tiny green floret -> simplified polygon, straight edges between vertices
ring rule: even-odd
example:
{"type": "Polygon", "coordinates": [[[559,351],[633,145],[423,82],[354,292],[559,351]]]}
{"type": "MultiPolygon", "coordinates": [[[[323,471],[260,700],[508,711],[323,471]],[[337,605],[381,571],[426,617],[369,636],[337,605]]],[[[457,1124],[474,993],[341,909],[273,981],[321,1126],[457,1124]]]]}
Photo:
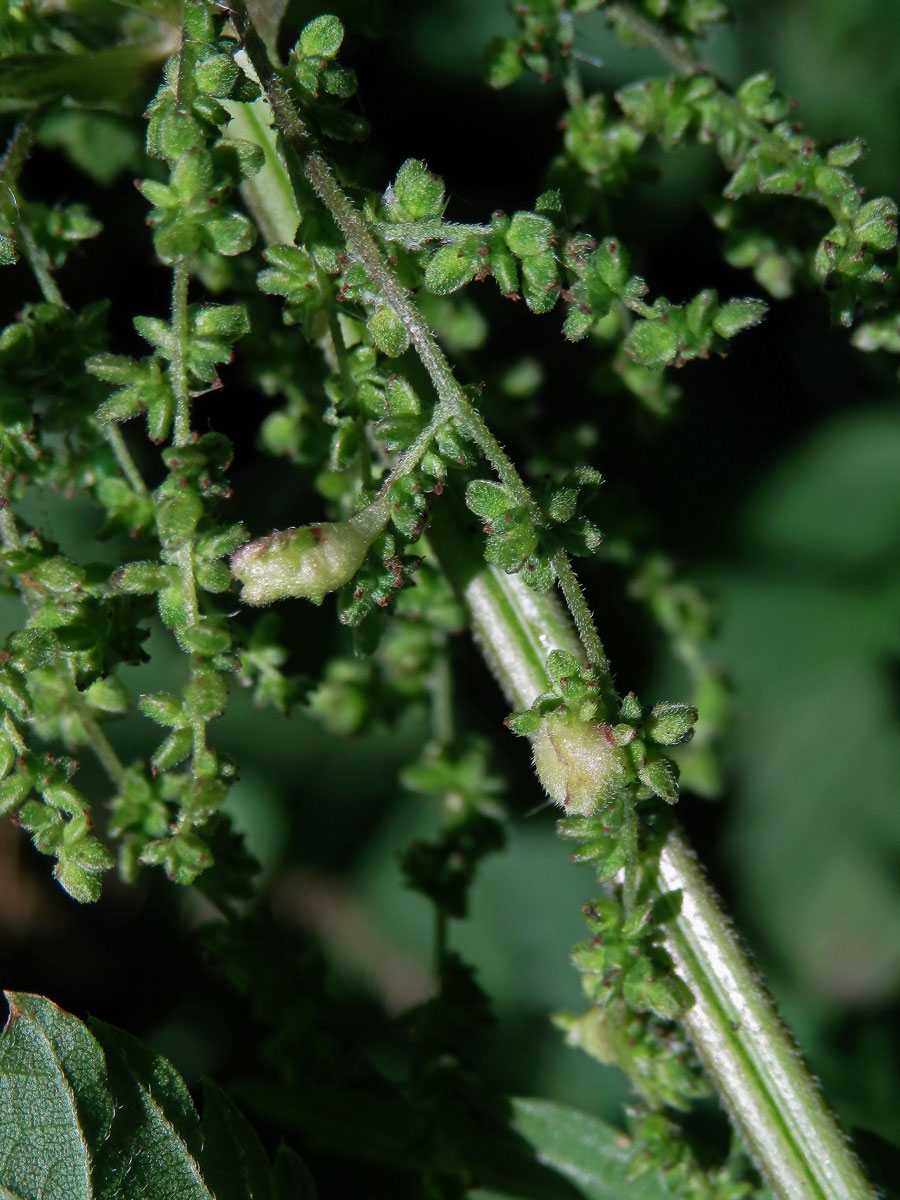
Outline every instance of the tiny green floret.
{"type": "Polygon", "coordinates": [[[308,598],[318,600],[350,581],[361,566],[372,543],[385,527],[389,518],[389,506],[386,497],[380,497],[345,521],[323,523],[280,531],[248,543],[237,550],[231,558],[231,574],[243,584],[241,599],[248,605],[263,606],[285,598],[308,598]]]}

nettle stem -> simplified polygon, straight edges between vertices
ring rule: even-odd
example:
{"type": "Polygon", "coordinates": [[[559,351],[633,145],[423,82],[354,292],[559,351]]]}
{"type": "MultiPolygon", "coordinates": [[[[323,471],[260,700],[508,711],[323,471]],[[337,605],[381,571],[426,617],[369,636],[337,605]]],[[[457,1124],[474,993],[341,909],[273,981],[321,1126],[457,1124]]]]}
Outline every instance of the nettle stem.
{"type": "Polygon", "coordinates": [[[171,310],[174,339],[174,354],[171,362],[170,377],[176,405],[174,418],[173,445],[186,446],[191,438],[191,402],[185,358],[188,339],[188,301],[189,269],[186,259],[180,257],[173,266],[171,310]]]}
{"type": "Polygon", "coordinates": [[[104,427],[103,431],[105,439],[112,450],[125,477],[135,492],[141,495],[147,495],[147,488],[144,480],[133,458],[122,433],[118,425],[110,424],[104,427]]]}
{"type": "MultiPolygon", "coordinates": [[[[685,837],[673,822],[661,850],[656,891],[681,891],[682,903],[679,915],[662,926],[666,946],[694,1002],[681,1019],[721,1099],[775,1195],[786,1200],[873,1200],[874,1194],[834,1120],[721,907],[685,837]]],[[[579,636],[554,596],[535,593],[519,578],[485,564],[462,530],[452,524],[443,508],[433,519],[429,537],[441,565],[466,604],[476,640],[511,706],[527,709],[549,686],[545,657],[554,649],[581,655],[579,636]]]]}
{"type": "Polygon", "coordinates": [[[46,253],[35,240],[26,222],[20,215],[16,190],[19,174],[27,159],[33,144],[33,132],[37,118],[32,114],[19,122],[0,160],[0,209],[13,237],[19,246],[38,284],[44,301],[62,308],[67,307],[52,274],[52,265],[46,253]]]}
{"type": "Polygon", "coordinates": [[[612,25],[624,27],[636,39],[653,49],[656,54],[676,70],[679,74],[687,76],[712,73],[702,60],[689,51],[681,42],[662,31],[659,26],[625,3],[614,3],[605,6],[605,15],[612,25]]]}

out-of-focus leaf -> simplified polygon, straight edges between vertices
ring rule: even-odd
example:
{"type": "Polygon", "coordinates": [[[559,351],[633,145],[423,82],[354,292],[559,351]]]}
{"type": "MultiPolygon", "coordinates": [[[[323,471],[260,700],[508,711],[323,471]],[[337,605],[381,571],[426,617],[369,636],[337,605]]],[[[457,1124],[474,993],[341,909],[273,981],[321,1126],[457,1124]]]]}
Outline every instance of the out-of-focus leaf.
{"type": "Polygon", "coordinates": [[[42,145],[62,149],[75,165],[99,183],[106,185],[111,184],[123,171],[139,171],[142,152],[139,131],[129,126],[124,118],[111,113],[82,111],[77,109],[58,109],[49,114],[42,123],[36,138],[42,145]]]}
{"type": "Polygon", "coordinates": [[[285,1166],[280,1167],[277,1192],[267,1157],[250,1125],[216,1085],[207,1084],[202,1124],[184,1082],[170,1063],[127,1034],[101,1022],[93,1022],[93,1031],[43,997],[9,992],[10,1016],[0,1039],[0,1195],[23,1200],[122,1200],[124,1196],[155,1200],[270,1200],[284,1196],[285,1166]]]}
{"type": "Polygon", "coordinates": [[[117,5],[146,15],[173,25],[178,25],[181,15],[181,7],[177,0],[113,0],[117,5]]]}
{"type": "MultiPolygon", "coordinates": [[[[536,1158],[572,1183],[576,1194],[591,1200],[668,1200],[674,1200],[672,1193],[661,1183],[655,1172],[636,1179],[632,1178],[629,1142],[620,1131],[583,1112],[540,1099],[521,1098],[513,1100],[511,1128],[533,1149],[536,1158]]],[[[492,1193],[476,1193],[482,1199],[492,1193]]],[[[504,1191],[493,1195],[511,1195],[504,1191]]]]}
{"type": "Polygon", "coordinates": [[[100,1147],[110,1132],[114,1112],[102,1051],[83,1024],[42,997],[9,993],[10,1016],[0,1039],[0,1186],[25,1200],[88,1200],[95,1195],[91,1165],[92,1150],[100,1147]]]}
{"type": "MultiPolygon", "coordinates": [[[[485,1189],[470,1191],[469,1197],[505,1196],[533,1200],[676,1200],[654,1172],[632,1179],[630,1143],[623,1133],[595,1117],[550,1101],[528,1098],[511,1100],[508,1124],[485,1125],[476,1143],[467,1148],[465,1158],[474,1176],[482,1181],[485,1189]]],[[[384,1097],[250,1082],[239,1087],[239,1095],[252,1110],[290,1128],[304,1129],[317,1146],[350,1152],[362,1159],[415,1171],[422,1168],[422,1132],[417,1123],[422,1115],[384,1097]],[[346,1129],[356,1131],[351,1145],[347,1142],[346,1129]]]]}
{"type": "Polygon", "coordinates": [[[7,110],[63,98],[89,103],[103,102],[124,103],[141,88],[145,71],[157,65],[165,55],[166,49],[161,43],[137,43],[104,50],[89,51],[79,54],[41,54],[8,56],[0,65],[0,109],[7,110]]]}
{"type": "Polygon", "coordinates": [[[872,1003],[887,999],[900,983],[900,901],[896,886],[896,863],[900,854],[900,811],[895,801],[900,762],[896,690],[891,673],[900,651],[900,581],[895,564],[900,537],[900,414],[890,408],[843,416],[817,431],[773,471],[744,511],[743,523],[751,550],[738,567],[718,566],[709,577],[722,597],[726,617],[718,652],[732,676],[740,702],[736,731],[741,780],[732,810],[731,853],[744,901],[791,974],[834,1003],[872,1003]]]}
{"type": "Polygon", "coordinates": [[[889,408],[847,414],[825,426],[779,467],[746,513],[747,535],[760,547],[826,565],[831,569],[859,569],[887,561],[900,544],[900,413],[893,398],[889,408]]]}

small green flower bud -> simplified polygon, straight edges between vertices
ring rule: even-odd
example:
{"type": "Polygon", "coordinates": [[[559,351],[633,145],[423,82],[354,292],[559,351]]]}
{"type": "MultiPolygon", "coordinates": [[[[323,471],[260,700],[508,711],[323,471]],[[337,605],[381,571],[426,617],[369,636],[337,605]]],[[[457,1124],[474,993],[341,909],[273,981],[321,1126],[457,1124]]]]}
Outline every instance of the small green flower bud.
{"type": "Polygon", "coordinates": [[[685,984],[675,976],[661,973],[659,967],[645,957],[636,962],[628,973],[624,982],[624,994],[629,1006],[639,1011],[649,1011],[665,1020],[676,1020],[691,1003],[691,995],[685,984]]]}
{"type": "Polygon", "coordinates": [[[266,605],[285,597],[304,597],[317,599],[349,582],[362,564],[370,546],[387,523],[391,511],[386,498],[380,497],[348,520],[281,531],[247,544],[236,551],[231,560],[232,575],[244,584],[241,598],[247,604],[266,605]]]}
{"type": "Polygon", "coordinates": [[[194,81],[199,91],[208,96],[219,98],[228,97],[240,77],[241,72],[231,55],[209,48],[194,70],[194,81]]]}
{"type": "Polygon", "coordinates": [[[853,221],[854,233],[873,250],[884,251],[892,249],[897,243],[897,222],[898,212],[896,203],[887,196],[871,200],[860,208],[853,221]]]}
{"type": "Polygon", "coordinates": [[[552,222],[545,216],[520,210],[513,217],[506,235],[507,244],[512,253],[521,259],[543,254],[549,251],[554,230],[552,222]]]}
{"type": "Polygon", "coordinates": [[[410,343],[409,334],[393,310],[385,305],[375,311],[367,322],[368,329],[378,349],[390,357],[397,357],[407,349],[410,343]]]}
{"type": "Polygon", "coordinates": [[[518,38],[496,37],[489,45],[485,53],[484,70],[489,86],[498,90],[506,87],[515,82],[523,72],[522,47],[518,38]]]}
{"type": "Polygon", "coordinates": [[[521,264],[522,284],[522,292],[528,306],[533,312],[542,313],[551,310],[559,298],[559,290],[557,286],[557,269],[554,255],[548,251],[542,254],[533,255],[523,259],[521,264]]]}
{"type": "Polygon", "coordinates": [[[723,304],[718,310],[712,322],[715,332],[726,338],[731,338],[742,330],[758,324],[763,318],[769,307],[761,301],[750,299],[735,299],[723,304]]]}
{"type": "Polygon", "coordinates": [[[589,312],[583,312],[573,307],[569,311],[563,326],[563,334],[568,341],[575,342],[587,336],[593,323],[593,314],[589,312]]]}
{"type": "Polygon", "coordinates": [[[111,578],[111,585],[118,592],[137,594],[151,594],[159,590],[167,581],[168,576],[165,568],[158,563],[149,561],[130,563],[116,571],[111,578]]]}
{"type": "Polygon", "coordinates": [[[15,763],[17,755],[16,748],[8,736],[0,735],[0,779],[4,778],[12,768],[15,763]]]}
{"type": "Polygon", "coordinates": [[[676,764],[664,757],[646,759],[638,768],[638,775],[642,783],[658,796],[670,804],[676,803],[679,795],[678,782],[679,771],[676,764]]]}
{"type": "Polygon", "coordinates": [[[693,727],[698,718],[697,709],[689,705],[677,703],[661,703],[652,708],[647,724],[647,733],[652,740],[661,745],[675,745],[684,743],[693,736],[693,727]]]}
{"type": "Polygon", "coordinates": [[[227,791],[225,784],[216,779],[197,779],[192,784],[185,797],[185,811],[198,823],[204,823],[220,808],[225,798],[227,791]]]}
{"type": "Polygon", "coordinates": [[[425,286],[428,291],[437,295],[446,295],[454,292],[474,278],[481,264],[476,245],[468,244],[461,246],[451,244],[439,248],[429,262],[425,274],[425,286]]]}
{"type": "Polygon", "coordinates": [[[607,736],[605,726],[578,722],[567,723],[563,716],[552,714],[545,718],[533,739],[533,755],[535,770],[543,786],[552,799],[570,814],[590,816],[610,801],[624,781],[625,769],[617,747],[607,736]]]}
{"type": "Polygon", "coordinates": [[[4,816],[19,806],[31,792],[33,783],[30,773],[20,771],[3,780],[0,784],[0,816],[4,816]]]}
{"type": "Polygon", "coordinates": [[[37,564],[31,574],[36,581],[55,594],[62,594],[77,589],[85,580],[85,571],[75,563],[61,556],[55,556],[37,564]]]}
{"type": "Polygon", "coordinates": [[[129,706],[129,697],[123,685],[113,676],[96,679],[83,693],[84,698],[91,708],[104,712],[119,714],[127,713],[129,706]]]}
{"type": "Polygon", "coordinates": [[[625,352],[636,362],[643,366],[653,369],[658,369],[672,362],[677,355],[678,349],[678,334],[672,326],[660,319],[644,319],[635,323],[625,341],[625,352]]]}
{"type": "Polygon", "coordinates": [[[184,721],[182,704],[177,697],[167,693],[151,693],[140,696],[138,703],[139,710],[146,716],[158,724],[165,726],[174,726],[181,725],[184,721]]]}
{"type": "Polygon", "coordinates": [[[153,153],[170,161],[178,160],[186,151],[202,146],[204,138],[199,124],[191,115],[178,111],[171,111],[164,114],[158,124],[156,143],[153,153]]]}
{"type": "Polygon", "coordinates": [[[0,701],[17,719],[26,720],[31,716],[31,708],[30,701],[23,676],[17,671],[8,667],[0,672],[0,701]]]}
{"type": "Polygon", "coordinates": [[[301,54],[306,57],[333,58],[338,52],[343,41],[344,31],[341,21],[333,14],[323,14],[310,21],[301,32],[298,49],[301,54]]]}
{"type": "Polygon", "coordinates": [[[203,514],[203,505],[199,497],[189,490],[176,494],[166,493],[159,497],[155,507],[155,516],[157,528],[161,542],[167,548],[177,547],[190,540],[197,524],[203,514]]]}
{"type": "Polygon", "coordinates": [[[189,727],[182,727],[173,730],[171,734],[161,743],[151,758],[151,765],[158,771],[165,771],[176,765],[187,757],[193,748],[193,733],[189,727]]]}
{"type": "Polygon", "coordinates": [[[205,721],[218,717],[224,709],[227,699],[227,687],[221,675],[211,667],[202,666],[194,669],[190,680],[184,690],[185,710],[192,717],[205,721]]]}
{"type": "Polygon", "coordinates": [[[392,203],[400,206],[404,217],[410,220],[424,220],[430,218],[440,218],[444,208],[444,185],[441,179],[429,171],[424,163],[415,159],[407,159],[399,169],[392,191],[385,197],[389,208],[393,207],[392,203]]]}

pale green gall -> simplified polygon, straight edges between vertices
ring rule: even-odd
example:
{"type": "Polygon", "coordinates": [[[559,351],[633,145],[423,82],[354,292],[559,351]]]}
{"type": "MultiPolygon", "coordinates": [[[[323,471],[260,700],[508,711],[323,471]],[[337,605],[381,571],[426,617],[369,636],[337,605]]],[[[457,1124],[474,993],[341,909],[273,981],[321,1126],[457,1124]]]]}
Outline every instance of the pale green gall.
{"type": "Polygon", "coordinates": [[[236,551],[231,559],[231,574],[243,584],[241,599],[251,605],[267,605],[277,600],[290,597],[318,599],[349,582],[361,566],[372,543],[388,522],[390,511],[387,499],[382,496],[346,521],[330,522],[277,532],[247,544],[236,551]]]}
{"type": "Polygon", "coordinates": [[[542,785],[550,797],[571,815],[590,816],[605,806],[626,781],[625,767],[619,750],[603,725],[580,722],[567,722],[564,714],[551,714],[545,718],[532,740],[532,747],[535,770],[542,785]]]}

